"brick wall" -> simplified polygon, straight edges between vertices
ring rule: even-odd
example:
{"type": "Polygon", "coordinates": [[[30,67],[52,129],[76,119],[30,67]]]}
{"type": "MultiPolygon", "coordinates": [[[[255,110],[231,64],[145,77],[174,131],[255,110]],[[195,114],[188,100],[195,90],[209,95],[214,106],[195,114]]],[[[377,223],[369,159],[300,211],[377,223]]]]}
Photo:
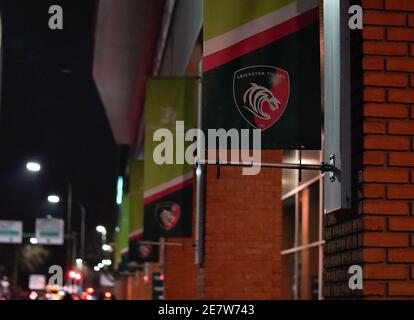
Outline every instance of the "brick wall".
{"type": "MultiPolygon", "coordinates": [[[[281,298],[280,286],[281,280],[281,175],[280,170],[262,168],[261,174],[255,176],[242,176],[241,168],[233,167],[221,167],[220,179],[216,178],[216,167],[210,165],[207,169],[206,186],[205,258],[203,269],[199,269],[198,282],[198,297],[205,299],[274,299],[281,298]]],[[[281,152],[265,152],[261,153],[263,161],[281,162],[281,152]]]]}
{"type": "Polygon", "coordinates": [[[363,254],[364,270],[364,295],[370,298],[383,298],[414,297],[414,234],[413,202],[414,196],[414,72],[414,0],[363,0],[365,21],[363,50],[364,56],[363,64],[364,72],[364,170],[361,177],[364,198],[361,206],[364,222],[363,254]]]}

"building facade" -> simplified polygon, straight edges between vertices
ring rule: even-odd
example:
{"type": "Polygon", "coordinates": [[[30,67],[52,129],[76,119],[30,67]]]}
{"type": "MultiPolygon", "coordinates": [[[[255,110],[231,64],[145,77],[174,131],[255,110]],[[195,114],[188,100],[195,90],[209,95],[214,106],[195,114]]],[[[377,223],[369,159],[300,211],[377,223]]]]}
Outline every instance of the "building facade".
{"type": "MultiPolygon", "coordinates": [[[[117,297],[128,299],[154,299],[153,274],[162,275],[162,296],[166,299],[345,299],[414,298],[414,40],[414,2],[407,0],[362,0],[348,3],[362,6],[364,29],[350,31],[350,127],[341,129],[351,132],[351,174],[352,203],[350,209],[324,214],[324,174],[316,171],[263,168],[258,176],[244,176],[240,167],[209,165],[202,166],[202,179],[194,174],[193,189],[192,237],[163,238],[159,242],[159,260],[118,276],[116,283],[117,297]],[[349,284],[351,266],[361,266],[363,274],[363,289],[352,289],[349,284]]],[[[97,11],[96,43],[93,74],[117,143],[129,146],[130,160],[142,158],[144,123],[142,115],[145,107],[145,81],[150,77],[188,76],[203,82],[200,66],[203,60],[203,1],[176,0],[168,1],[100,0],[97,11]]],[[[292,163],[319,164],[324,160],[323,150],[262,150],[262,163],[292,163]]],[[[322,49],[325,25],[321,22],[320,31],[322,49]]],[[[320,14],[323,22],[324,1],[319,2],[320,14]]],[[[120,174],[128,179],[128,169],[120,174]]],[[[321,62],[326,58],[322,53],[321,62]]]]}

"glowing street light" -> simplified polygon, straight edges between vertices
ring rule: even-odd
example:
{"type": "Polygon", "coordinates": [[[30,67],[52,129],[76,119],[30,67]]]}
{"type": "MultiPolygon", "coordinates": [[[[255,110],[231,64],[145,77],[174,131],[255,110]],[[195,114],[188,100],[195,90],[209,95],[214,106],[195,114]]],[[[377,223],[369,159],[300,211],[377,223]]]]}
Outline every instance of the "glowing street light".
{"type": "Polygon", "coordinates": [[[60,197],[56,195],[49,195],[47,199],[49,201],[47,202],[54,203],[59,203],[60,201],[60,197]]]}
{"type": "Polygon", "coordinates": [[[98,266],[94,266],[94,271],[98,272],[99,270],[100,272],[100,267],[98,266]]]}
{"type": "Polygon", "coordinates": [[[37,244],[38,242],[37,238],[33,237],[32,236],[29,240],[31,244],[37,244]]]}
{"type": "Polygon", "coordinates": [[[96,227],[96,231],[101,234],[101,243],[103,247],[106,243],[106,239],[107,231],[105,227],[101,225],[99,225],[96,227]]]}
{"type": "Polygon", "coordinates": [[[77,258],[76,260],[76,264],[81,265],[83,264],[83,260],[81,258],[77,258]]]}
{"type": "Polygon", "coordinates": [[[103,261],[102,259],[102,264],[109,266],[113,263],[112,262],[110,259],[104,259],[103,261]]]}
{"type": "Polygon", "coordinates": [[[96,230],[97,232],[102,234],[105,235],[106,235],[107,232],[105,227],[101,225],[98,225],[96,228],[96,230]]]}
{"type": "Polygon", "coordinates": [[[110,249],[112,249],[110,245],[106,244],[103,244],[102,246],[102,250],[108,252],[112,250],[110,249]]]}
{"type": "Polygon", "coordinates": [[[40,171],[41,169],[41,165],[37,162],[28,162],[26,165],[26,169],[31,172],[36,173],[40,171]]]}

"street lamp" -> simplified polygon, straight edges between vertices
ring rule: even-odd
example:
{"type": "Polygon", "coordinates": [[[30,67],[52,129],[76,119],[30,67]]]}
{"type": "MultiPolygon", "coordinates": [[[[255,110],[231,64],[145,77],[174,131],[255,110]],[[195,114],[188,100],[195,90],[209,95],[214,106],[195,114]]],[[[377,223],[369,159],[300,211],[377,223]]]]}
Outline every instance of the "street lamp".
{"type": "MultiPolygon", "coordinates": [[[[96,231],[101,234],[101,238],[102,248],[106,245],[106,239],[107,231],[105,227],[101,225],[99,225],[96,227],[96,231]]],[[[103,250],[108,251],[108,250],[103,249],[103,250]]]]}
{"type": "Polygon", "coordinates": [[[60,197],[56,195],[49,195],[47,199],[49,201],[47,202],[53,203],[55,204],[60,202],[60,197]]]}
{"type": "Polygon", "coordinates": [[[112,263],[113,262],[109,259],[104,259],[101,261],[103,265],[105,265],[110,266],[112,263]]]}
{"type": "MultiPolygon", "coordinates": [[[[81,260],[85,258],[85,243],[86,227],[85,223],[86,215],[86,210],[83,204],[80,202],[76,200],[72,200],[72,198],[70,194],[70,198],[62,200],[62,201],[66,201],[68,203],[68,207],[72,207],[72,202],[75,204],[79,206],[81,213],[81,237],[80,242],[81,248],[80,250],[81,256],[79,259],[81,260]]],[[[56,204],[60,202],[61,200],[59,196],[55,195],[49,195],[47,200],[51,203],[56,204]]],[[[72,257],[72,260],[75,256],[75,253],[72,257]]],[[[70,232],[69,235],[71,235],[70,232]]],[[[75,241],[75,239],[72,240],[75,241]]]]}
{"type": "Polygon", "coordinates": [[[106,233],[106,228],[104,226],[100,225],[99,224],[96,228],[96,231],[102,234],[105,234],[106,236],[107,231],[106,233]]]}
{"type": "Polygon", "coordinates": [[[29,241],[30,241],[31,244],[37,244],[38,242],[37,238],[33,237],[31,237],[29,241]]]}
{"type": "Polygon", "coordinates": [[[41,170],[41,166],[38,162],[30,161],[31,162],[27,162],[26,167],[26,168],[29,172],[36,173],[40,171],[41,170]]]}
{"type": "MultiPolygon", "coordinates": [[[[67,203],[66,226],[66,232],[69,237],[72,233],[71,223],[72,209],[72,186],[70,181],[67,177],[65,180],[67,184],[67,203]]],[[[26,168],[29,172],[36,173],[40,171],[41,169],[41,164],[35,161],[28,161],[26,164],[26,168]]],[[[68,241],[67,246],[67,268],[69,269],[71,265],[71,260],[70,256],[71,250],[71,245],[70,241],[68,241]]],[[[59,201],[59,197],[52,197],[49,202],[56,203],[60,202],[59,201]]]]}
{"type": "Polygon", "coordinates": [[[76,264],[81,265],[83,264],[83,260],[81,258],[77,258],[76,260],[76,264]]]}
{"type": "Polygon", "coordinates": [[[107,252],[111,251],[112,248],[111,247],[109,244],[103,244],[102,246],[102,250],[107,252]]]}

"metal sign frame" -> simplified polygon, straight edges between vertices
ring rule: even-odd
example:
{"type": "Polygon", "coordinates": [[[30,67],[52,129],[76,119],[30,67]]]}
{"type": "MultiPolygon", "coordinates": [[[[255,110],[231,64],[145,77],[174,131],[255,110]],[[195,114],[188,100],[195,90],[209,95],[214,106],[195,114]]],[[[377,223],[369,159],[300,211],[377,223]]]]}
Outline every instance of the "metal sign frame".
{"type": "Polygon", "coordinates": [[[349,0],[323,0],[324,20],[324,99],[324,161],[336,168],[336,172],[324,176],[324,214],[351,208],[351,80],[350,45],[350,32],[348,21],[349,0]]]}

